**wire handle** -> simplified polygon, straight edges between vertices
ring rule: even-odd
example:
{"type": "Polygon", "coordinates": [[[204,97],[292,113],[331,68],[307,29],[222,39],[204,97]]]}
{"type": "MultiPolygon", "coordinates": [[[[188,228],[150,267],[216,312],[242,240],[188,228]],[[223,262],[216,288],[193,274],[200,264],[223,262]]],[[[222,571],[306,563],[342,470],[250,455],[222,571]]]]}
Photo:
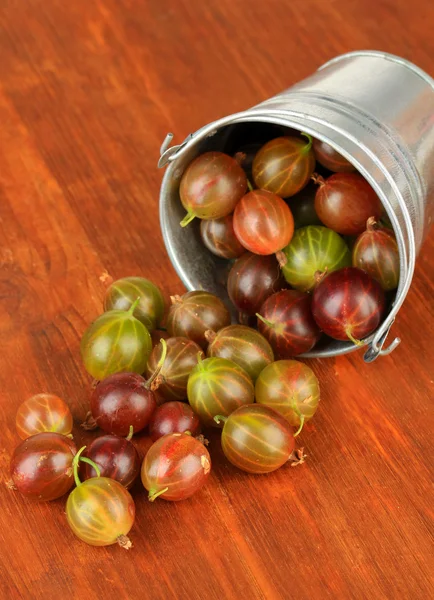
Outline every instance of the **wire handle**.
{"type": "Polygon", "coordinates": [[[394,318],[388,325],[385,331],[379,331],[372,341],[369,347],[364,356],[364,361],[368,363],[373,362],[379,356],[384,356],[390,354],[400,344],[401,340],[398,336],[385,348],[383,348],[389,333],[392,325],[395,319],[394,318]]]}

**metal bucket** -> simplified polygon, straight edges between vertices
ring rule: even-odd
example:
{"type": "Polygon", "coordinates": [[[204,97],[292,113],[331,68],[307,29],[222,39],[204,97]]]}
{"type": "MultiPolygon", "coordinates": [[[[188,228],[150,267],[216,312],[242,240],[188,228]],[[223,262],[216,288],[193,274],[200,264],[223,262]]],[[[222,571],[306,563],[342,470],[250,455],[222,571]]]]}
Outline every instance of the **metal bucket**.
{"type": "MultiPolygon", "coordinates": [[[[382,201],[396,234],[400,256],[400,279],[395,298],[379,328],[363,341],[368,347],[364,359],[369,363],[379,355],[389,354],[401,341],[396,337],[388,347],[384,347],[389,330],[407,294],[413,275],[416,257],[434,215],[434,80],[414,64],[395,56],[375,51],[360,51],[339,56],[327,63],[311,76],[278,95],[248,110],[216,121],[189,135],[183,143],[169,148],[173,136],[169,134],[162,146],[159,167],[170,163],[163,180],[160,197],[160,219],[165,244],[170,258],[180,278],[189,290],[203,288],[228,299],[221,279],[226,263],[211,254],[201,243],[196,224],[181,229],[179,223],[185,212],[179,199],[179,181],[184,170],[195,156],[210,149],[230,152],[240,142],[258,139],[264,142],[285,132],[289,128],[305,132],[331,145],[354,165],[373,187],[382,201]]],[[[304,356],[327,357],[347,353],[356,349],[353,343],[326,340],[304,356]]]]}

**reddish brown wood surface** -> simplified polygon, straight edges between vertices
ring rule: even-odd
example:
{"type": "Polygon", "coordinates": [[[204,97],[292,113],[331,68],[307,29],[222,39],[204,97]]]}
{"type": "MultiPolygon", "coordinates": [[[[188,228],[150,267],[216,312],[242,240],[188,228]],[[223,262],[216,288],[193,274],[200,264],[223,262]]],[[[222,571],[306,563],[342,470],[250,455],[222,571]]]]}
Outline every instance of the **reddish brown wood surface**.
{"type": "Polygon", "coordinates": [[[309,458],[304,466],[257,478],[240,472],[223,460],[217,436],[212,436],[213,472],[208,487],[185,503],[148,502],[139,486],[134,490],[138,517],[131,534],[134,550],[90,548],[73,537],[65,521],[64,500],[34,505],[6,488],[10,455],[18,441],[13,425],[17,406],[30,394],[47,390],[67,399],[75,416],[77,441],[87,439],[78,427],[88,408],[89,380],[79,359],[79,340],[86,326],[101,311],[105,272],[114,277],[141,273],[161,284],[166,294],[183,291],[165,253],[158,222],[158,195],[162,173],[156,169],[160,145],[167,131],[174,131],[177,140],[213,119],[250,106],[284,89],[335,55],[353,49],[374,48],[402,55],[434,74],[433,4],[427,1],[383,0],[73,0],[2,0],[0,7],[0,576],[0,598],[131,599],[211,599],[216,598],[275,599],[426,599],[433,596],[433,399],[434,383],[433,316],[434,237],[428,239],[419,257],[414,283],[394,329],[404,342],[391,356],[365,366],[361,354],[311,362],[323,385],[321,409],[300,437],[309,458]]]}

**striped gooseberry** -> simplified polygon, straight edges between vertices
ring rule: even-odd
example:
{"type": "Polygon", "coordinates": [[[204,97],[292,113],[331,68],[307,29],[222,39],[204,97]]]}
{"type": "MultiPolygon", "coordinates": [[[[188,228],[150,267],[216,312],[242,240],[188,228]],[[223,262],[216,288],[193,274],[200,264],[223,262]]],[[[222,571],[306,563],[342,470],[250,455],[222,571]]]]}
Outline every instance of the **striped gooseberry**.
{"type": "Polygon", "coordinates": [[[99,427],[108,433],[123,437],[130,433],[130,427],[136,433],[144,429],[148,424],[157,404],[155,391],[159,384],[159,377],[165,361],[167,348],[165,340],[161,340],[162,353],[157,364],[147,380],[135,373],[119,373],[111,375],[97,384],[93,390],[90,401],[90,410],[83,425],[84,429],[90,430],[99,427]]]}
{"type": "Polygon", "coordinates": [[[242,405],[254,403],[254,387],[251,379],[244,369],[231,360],[215,357],[208,358],[203,361],[199,356],[199,361],[190,374],[188,381],[187,392],[189,403],[204,425],[209,426],[217,426],[213,418],[216,414],[227,416],[242,405]]]}
{"type": "Polygon", "coordinates": [[[283,359],[290,358],[309,351],[314,347],[321,335],[320,330],[312,316],[311,309],[311,297],[308,293],[297,290],[283,290],[268,297],[262,305],[257,315],[258,321],[258,329],[269,342],[273,350],[275,357],[283,359]]]}
{"type": "MultiPolygon", "coordinates": [[[[120,482],[127,490],[131,487],[136,479],[140,471],[140,460],[139,455],[134,445],[130,440],[134,429],[130,427],[130,435],[126,438],[113,435],[107,435],[101,436],[92,441],[86,449],[85,457],[89,459],[98,465],[100,472],[100,476],[110,478],[120,482]]],[[[82,462],[81,476],[86,480],[97,476],[98,474],[90,462],[82,462]]]]}
{"type": "Polygon", "coordinates": [[[58,433],[46,432],[34,435],[23,441],[15,450],[10,463],[10,471],[13,487],[27,497],[40,501],[50,501],[61,497],[70,490],[74,482],[72,465],[76,450],[74,442],[69,438],[58,433]]]}
{"type": "Polygon", "coordinates": [[[86,369],[91,376],[98,381],[114,373],[129,372],[142,373],[152,349],[152,341],[148,329],[137,319],[133,316],[140,299],[137,298],[128,311],[112,310],[103,314],[95,320],[85,332],[81,341],[81,354],[86,369]]]}
{"type": "MultiPolygon", "coordinates": [[[[78,476],[78,465],[80,460],[88,461],[89,459],[80,456],[85,447],[79,450],[74,460],[74,476],[77,487],[70,493],[66,506],[66,515],[68,524],[75,535],[80,539],[90,545],[97,546],[107,546],[117,543],[125,549],[130,549],[133,545],[127,536],[134,522],[135,516],[135,504],[128,490],[116,480],[110,478],[97,476],[81,482],[78,476]]],[[[98,465],[92,464],[98,474],[99,472],[98,465]]]]}
{"type": "Polygon", "coordinates": [[[159,287],[149,280],[145,278],[132,276],[119,279],[113,282],[106,291],[104,299],[104,310],[107,311],[115,310],[128,311],[137,299],[139,300],[133,312],[133,316],[144,324],[148,331],[152,331],[159,326],[163,318],[165,307],[164,299],[159,287]]]}
{"type": "Polygon", "coordinates": [[[200,233],[202,241],[206,248],[215,255],[227,259],[233,259],[239,257],[245,252],[245,248],[240,243],[235,234],[233,226],[233,215],[231,214],[217,219],[205,220],[201,220],[200,227],[200,233]]]}
{"type": "Polygon", "coordinates": [[[259,189],[248,193],[239,201],[234,211],[233,222],[235,234],[242,245],[251,252],[261,255],[269,255],[274,254],[286,246],[292,238],[294,230],[294,221],[291,212],[286,202],[277,195],[267,190],[259,189]]]}
{"type": "Polygon", "coordinates": [[[379,283],[363,271],[353,267],[347,267],[324,276],[317,285],[313,293],[312,304],[312,313],[315,320],[322,331],[334,339],[345,341],[349,340],[358,345],[363,345],[361,341],[378,327],[385,308],[385,294],[379,283]]]}
{"type": "Polygon", "coordinates": [[[311,291],[315,286],[317,272],[329,272],[351,265],[351,254],[349,248],[340,235],[325,227],[319,226],[309,226],[297,229],[290,244],[277,254],[285,279],[291,286],[302,291],[311,291]]]}
{"type": "Polygon", "coordinates": [[[231,320],[231,315],[222,300],[214,294],[204,291],[191,291],[181,296],[177,295],[171,297],[172,304],[169,310],[166,327],[168,332],[171,337],[185,337],[194,341],[203,348],[207,347],[208,343],[205,337],[206,330],[212,330],[216,331],[230,324],[231,320]]]}
{"type": "Polygon", "coordinates": [[[149,435],[154,442],[161,437],[173,433],[184,433],[188,432],[193,436],[199,435],[201,430],[201,424],[198,416],[188,404],[184,402],[173,401],[164,403],[156,408],[151,418],[149,425],[149,435]]]}
{"type": "Polygon", "coordinates": [[[159,438],[149,449],[144,459],[141,472],[142,482],[148,493],[149,500],[153,501],[158,497],[172,501],[178,501],[188,498],[201,489],[205,483],[211,470],[211,461],[210,456],[204,444],[197,439],[186,433],[173,433],[159,438]]]}
{"type": "MultiPolygon", "coordinates": [[[[158,388],[155,392],[157,404],[161,404],[168,401],[178,401],[186,400],[187,396],[187,383],[190,372],[197,363],[199,352],[203,357],[203,352],[198,344],[184,337],[171,337],[166,340],[167,346],[167,355],[158,377],[158,388]]],[[[148,376],[152,375],[156,368],[163,352],[162,344],[161,342],[154,347],[148,362],[146,372],[148,376]]]]}
{"type": "Polygon", "coordinates": [[[325,179],[320,176],[314,176],[314,181],[319,185],[315,199],[315,209],[318,216],[325,226],[340,234],[347,235],[359,235],[364,231],[367,221],[371,216],[378,220],[382,214],[382,205],[378,196],[366,180],[359,173],[336,173],[325,179]]]}
{"type": "Polygon", "coordinates": [[[274,360],[274,355],[271,347],[268,341],[257,331],[250,327],[242,325],[231,325],[217,332],[209,331],[206,335],[209,342],[207,353],[208,357],[217,357],[231,360],[243,368],[254,382],[264,367],[274,360]]]}
{"type": "Polygon", "coordinates": [[[230,270],[227,282],[227,290],[230,299],[240,314],[247,315],[253,315],[258,311],[265,300],[272,294],[286,287],[286,283],[281,271],[280,267],[274,255],[268,256],[262,256],[247,252],[235,262],[230,270]]]}
{"type": "Polygon", "coordinates": [[[63,435],[67,435],[71,434],[73,423],[73,419],[68,406],[63,400],[54,394],[45,393],[41,393],[32,396],[25,401],[19,406],[16,417],[16,429],[18,434],[21,439],[25,439],[36,434],[46,432],[55,432],[63,435]]]}
{"type": "Polygon", "coordinates": [[[400,263],[398,246],[396,239],[392,230],[385,228],[379,227],[374,218],[368,219],[366,231],[361,234],[357,239],[353,247],[352,256],[353,266],[361,269],[380,283],[381,287],[386,291],[390,291],[396,289],[399,283],[400,263]]]}
{"type": "Polygon", "coordinates": [[[256,402],[261,405],[268,406],[278,412],[288,421],[291,426],[299,428],[295,436],[300,432],[305,422],[312,418],[317,409],[320,398],[320,389],[318,380],[313,371],[309,366],[301,362],[293,360],[279,360],[268,365],[261,373],[256,382],[255,389],[256,402]]]}
{"type": "Polygon", "coordinates": [[[181,222],[181,226],[185,226],[196,217],[203,219],[217,219],[232,213],[237,203],[245,193],[247,188],[247,178],[239,163],[233,158],[221,152],[212,151],[200,155],[189,164],[182,177],[179,190],[181,202],[187,211],[185,218],[181,222]]]}
{"type": "Polygon", "coordinates": [[[249,404],[241,407],[232,413],[228,417],[217,415],[215,419],[217,423],[224,423],[221,440],[223,451],[226,457],[233,465],[246,472],[258,474],[272,472],[291,460],[295,445],[294,436],[290,424],[279,413],[265,405],[255,404],[249,404]]]}
{"type": "Polygon", "coordinates": [[[307,185],[315,168],[315,157],[312,147],[312,138],[306,134],[302,134],[307,138],[307,142],[301,138],[293,136],[275,138],[267,143],[259,150],[254,159],[252,169],[253,178],[257,187],[271,192],[285,198],[295,195],[307,185]]]}

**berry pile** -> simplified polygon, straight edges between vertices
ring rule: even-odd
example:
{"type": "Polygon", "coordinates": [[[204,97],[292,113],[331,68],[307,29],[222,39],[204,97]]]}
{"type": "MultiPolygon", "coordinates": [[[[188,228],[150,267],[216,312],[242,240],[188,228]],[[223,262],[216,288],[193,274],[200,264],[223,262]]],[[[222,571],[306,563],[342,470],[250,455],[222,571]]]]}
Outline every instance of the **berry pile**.
{"type": "Polygon", "coordinates": [[[168,338],[163,338],[153,347],[151,334],[161,325],[165,312],[165,304],[160,291],[151,281],[137,277],[115,281],[106,292],[103,314],[95,320],[82,337],[81,352],[85,368],[94,379],[90,392],[89,412],[82,426],[87,430],[101,429],[104,434],[78,450],[72,438],[73,416],[64,401],[51,393],[33,396],[19,407],[16,419],[17,432],[24,441],[17,447],[11,461],[11,487],[34,500],[51,501],[69,493],[66,505],[67,522],[77,537],[91,545],[102,546],[117,543],[128,550],[132,544],[127,536],[135,520],[135,503],[129,490],[139,476],[151,502],[160,497],[171,502],[186,499],[202,488],[211,473],[211,458],[201,428],[221,428],[223,452],[231,463],[249,473],[268,473],[288,462],[293,465],[303,462],[303,449],[295,449],[295,440],[305,421],[313,416],[319,401],[319,383],[309,366],[293,360],[275,361],[272,347],[259,331],[242,325],[231,325],[228,310],[219,298],[202,290],[173,297],[165,322],[168,338]],[[146,429],[153,443],[142,460],[133,442],[133,436],[146,429]]]}
{"type": "Polygon", "coordinates": [[[248,154],[236,151],[234,157],[214,151],[201,154],[188,165],[181,179],[179,194],[188,216],[180,223],[184,227],[196,217],[200,219],[200,236],[206,248],[216,256],[230,261],[226,286],[229,297],[239,315],[239,323],[256,326],[270,343],[277,358],[286,359],[311,351],[323,335],[358,345],[379,326],[387,305],[386,293],[396,289],[399,281],[399,252],[393,231],[381,223],[386,220],[381,202],[372,188],[350,163],[327,144],[305,134],[293,135],[273,139],[248,154]]]}
{"type": "Polygon", "coordinates": [[[358,344],[378,326],[386,306],[385,293],[397,288],[399,276],[399,253],[392,230],[377,224],[383,216],[381,203],[368,183],[331,147],[305,135],[276,138],[256,149],[253,158],[238,152],[234,158],[221,152],[208,152],[196,158],[185,170],[180,185],[180,198],[188,213],[180,225],[185,226],[198,216],[203,243],[213,254],[233,262],[227,281],[228,296],[240,315],[240,323],[231,323],[230,312],[221,299],[203,289],[172,297],[168,314],[160,289],[148,279],[130,276],[112,283],[105,293],[104,311],[82,335],[81,354],[85,368],[93,379],[88,416],[82,426],[88,430],[101,429],[104,434],[78,450],[72,438],[72,414],[62,399],[51,394],[37,394],[18,408],[16,427],[22,442],[12,455],[10,487],[35,500],[50,501],[69,493],[66,505],[66,520],[77,537],[94,546],[117,544],[127,549],[133,545],[127,536],[135,520],[135,505],[130,490],[139,475],[150,501],[160,498],[170,501],[184,500],[203,488],[213,467],[202,428],[220,428],[223,453],[233,465],[249,473],[259,474],[304,462],[303,448],[295,448],[295,439],[318,409],[320,385],[311,367],[293,358],[312,349],[323,335],[358,344]],[[133,442],[133,436],[146,430],[153,442],[142,460],[133,442]],[[154,345],[152,333],[167,330],[167,336],[154,345]],[[326,176],[314,172],[318,165],[334,173],[326,176]]]}

